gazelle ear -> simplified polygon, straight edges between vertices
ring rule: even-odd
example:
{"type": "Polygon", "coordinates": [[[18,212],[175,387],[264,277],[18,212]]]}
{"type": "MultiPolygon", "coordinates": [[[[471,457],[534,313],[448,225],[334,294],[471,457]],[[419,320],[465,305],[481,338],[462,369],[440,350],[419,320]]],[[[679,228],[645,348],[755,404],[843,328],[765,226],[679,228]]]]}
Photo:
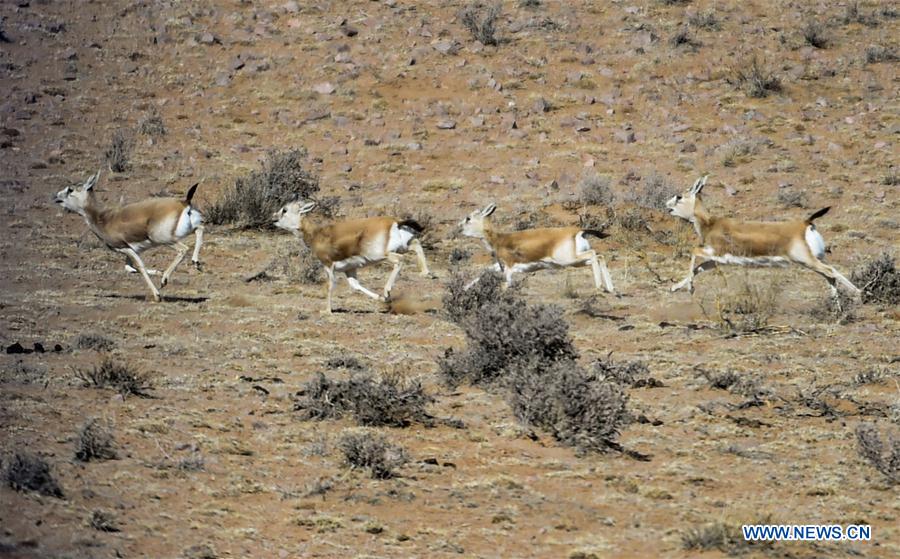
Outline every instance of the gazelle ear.
{"type": "Polygon", "coordinates": [[[88,178],[84,184],[82,188],[85,191],[91,191],[97,183],[99,179],[101,171],[98,169],[97,173],[88,178]]]}
{"type": "Polygon", "coordinates": [[[491,203],[483,209],[481,213],[482,217],[487,217],[491,215],[496,209],[496,204],[491,203]]]}
{"type": "Polygon", "coordinates": [[[693,194],[698,194],[706,184],[709,175],[705,175],[696,181],[692,187],[691,192],[693,194]]]}
{"type": "Polygon", "coordinates": [[[314,201],[312,201],[307,203],[300,207],[299,212],[300,214],[304,214],[308,213],[313,210],[316,206],[318,204],[314,201]]]}

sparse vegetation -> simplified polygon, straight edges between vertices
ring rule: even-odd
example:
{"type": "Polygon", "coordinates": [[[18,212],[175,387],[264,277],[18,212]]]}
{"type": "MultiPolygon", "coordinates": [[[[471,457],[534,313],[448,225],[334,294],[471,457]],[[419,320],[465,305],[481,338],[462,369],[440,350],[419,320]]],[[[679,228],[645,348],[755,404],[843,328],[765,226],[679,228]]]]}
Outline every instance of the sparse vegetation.
{"type": "Polygon", "coordinates": [[[877,427],[871,423],[862,423],[857,426],[856,433],[859,454],[877,470],[884,475],[887,481],[892,484],[900,484],[900,437],[890,434],[886,438],[886,443],[882,438],[877,427]]]}
{"type": "Polygon", "coordinates": [[[896,269],[895,260],[892,254],[885,252],[852,273],[851,280],[862,292],[862,302],[867,303],[877,303],[893,305],[900,304],[900,272],[896,269]]]}
{"type": "Polygon", "coordinates": [[[859,305],[855,298],[843,290],[839,290],[836,298],[830,294],[824,297],[812,308],[810,313],[813,318],[820,320],[832,322],[844,325],[848,324],[856,320],[856,312],[859,305]]]}
{"type": "Polygon", "coordinates": [[[138,129],[140,134],[154,138],[165,136],[167,131],[162,118],[156,107],[152,107],[148,114],[139,122],[138,129]]]}
{"type": "Polygon", "coordinates": [[[431,419],[424,409],[433,400],[424,390],[419,382],[403,381],[393,377],[376,380],[370,376],[357,374],[346,380],[333,380],[320,373],[305,385],[295,403],[295,408],[305,420],[317,420],[338,418],[347,415],[353,415],[359,425],[404,427],[414,422],[429,423],[431,419]]]}
{"type": "Polygon", "coordinates": [[[389,443],[386,438],[373,432],[365,431],[345,433],[338,442],[338,446],[342,453],[346,464],[352,468],[358,468],[367,470],[373,479],[389,479],[397,476],[397,470],[405,465],[409,460],[408,454],[402,447],[389,443]]]}
{"type": "Polygon", "coordinates": [[[496,24],[501,14],[501,6],[499,2],[495,3],[485,3],[477,0],[472,2],[461,11],[460,18],[461,22],[469,31],[472,35],[474,39],[485,45],[496,45],[500,43],[497,34],[496,24]]]}
{"type": "Polygon", "coordinates": [[[620,428],[629,418],[626,409],[627,397],[618,385],[586,371],[577,362],[578,355],[568,334],[568,327],[559,308],[545,305],[530,305],[514,290],[502,290],[499,275],[488,272],[470,290],[464,290],[465,279],[458,275],[451,280],[444,301],[446,314],[465,331],[468,347],[462,351],[448,349],[439,363],[439,371],[444,382],[451,386],[466,382],[506,394],[513,413],[522,422],[548,431],[556,440],[584,451],[599,451],[617,447],[615,442],[620,428]]]}
{"type": "Polygon", "coordinates": [[[687,28],[683,27],[675,32],[670,39],[670,44],[674,47],[684,47],[694,49],[698,48],[702,45],[691,33],[687,28]]]}
{"type": "Polygon", "coordinates": [[[80,334],[74,340],[73,345],[78,349],[85,349],[94,350],[102,352],[108,352],[115,348],[115,342],[110,338],[102,334],[89,332],[80,334]]]}
{"type": "Polygon", "coordinates": [[[738,87],[742,89],[749,97],[756,98],[765,98],[771,93],[776,93],[782,91],[782,84],[780,78],[770,70],[755,55],[748,61],[744,61],[739,68],[735,70],[734,75],[731,81],[738,87]]]}
{"type": "Polygon", "coordinates": [[[770,140],[763,138],[756,138],[736,137],[720,146],[719,150],[722,155],[722,164],[726,167],[733,167],[751,161],[753,156],[759,153],[762,148],[771,144],[770,140]]]}
{"type": "Polygon", "coordinates": [[[121,532],[118,522],[114,513],[107,511],[98,509],[93,511],[88,521],[88,525],[95,530],[103,532],[121,532]]]}
{"type": "Polygon", "coordinates": [[[696,27],[701,29],[716,30],[720,29],[720,22],[714,9],[712,9],[691,13],[688,17],[688,22],[691,26],[696,27]]]}
{"type": "Polygon", "coordinates": [[[870,64],[886,62],[896,62],[900,60],[900,56],[895,48],[890,46],[876,45],[870,45],[865,52],[865,61],[870,64]]]}
{"type": "Polygon", "coordinates": [[[118,130],[114,133],[109,145],[104,154],[105,159],[109,167],[112,172],[121,173],[128,171],[130,168],[130,160],[134,142],[131,132],[123,130],[118,130]]]}
{"type": "Polygon", "coordinates": [[[3,473],[3,477],[8,486],[17,491],[33,491],[45,496],[63,498],[64,494],[60,486],[53,476],[48,463],[39,456],[23,452],[15,452],[6,462],[3,473]]]}
{"type": "Polygon", "coordinates": [[[655,386],[661,386],[661,383],[651,377],[649,367],[642,361],[620,361],[614,360],[611,353],[604,358],[596,360],[593,366],[592,371],[599,379],[615,383],[622,386],[632,387],[655,386]]]}
{"type": "Polygon", "coordinates": [[[777,200],[780,205],[785,208],[807,208],[807,203],[804,191],[790,188],[784,188],[778,190],[777,200]]]}
{"type": "Polygon", "coordinates": [[[309,198],[319,191],[318,178],[305,168],[306,150],[294,149],[286,151],[271,151],[261,165],[260,169],[237,179],[233,185],[225,191],[221,198],[207,210],[206,217],[211,223],[237,225],[244,228],[257,228],[270,227],[273,213],[286,203],[299,198],[309,198]]]}
{"type": "Polygon", "coordinates": [[[751,281],[745,278],[736,288],[726,290],[718,294],[716,302],[716,320],[721,328],[729,333],[736,334],[764,331],[776,309],[777,292],[772,286],[771,282],[751,281]]]}
{"type": "Polygon", "coordinates": [[[96,418],[89,418],[79,430],[76,441],[75,458],[81,461],[86,462],[97,460],[109,460],[117,458],[116,445],[112,431],[112,426],[110,422],[102,422],[96,418]]]}
{"type": "Polygon", "coordinates": [[[824,26],[820,23],[813,20],[809,20],[803,25],[802,33],[804,40],[809,45],[819,49],[823,49],[827,47],[829,42],[825,34],[824,26]]]}
{"type": "Polygon", "coordinates": [[[125,363],[117,361],[113,357],[105,356],[99,365],[89,369],[76,369],[76,376],[87,386],[99,388],[112,388],[124,396],[133,395],[143,397],[149,397],[147,391],[153,387],[149,375],[136,369],[125,363]]]}
{"type": "Polygon", "coordinates": [[[643,179],[640,184],[630,191],[626,193],[625,200],[643,208],[659,211],[664,211],[666,200],[679,193],[678,189],[663,176],[656,173],[649,173],[643,179]]]}
{"type": "Polygon", "coordinates": [[[718,522],[714,522],[695,528],[691,528],[682,534],[682,549],[699,552],[717,550],[730,556],[740,556],[755,550],[768,549],[774,547],[774,543],[765,541],[753,542],[744,539],[740,526],[718,522]]]}
{"type": "Polygon", "coordinates": [[[606,176],[602,176],[595,173],[590,173],[583,176],[578,184],[578,191],[581,202],[585,205],[609,205],[613,203],[615,198],[615,194],[611,187],[611,179],[606,176]]]}

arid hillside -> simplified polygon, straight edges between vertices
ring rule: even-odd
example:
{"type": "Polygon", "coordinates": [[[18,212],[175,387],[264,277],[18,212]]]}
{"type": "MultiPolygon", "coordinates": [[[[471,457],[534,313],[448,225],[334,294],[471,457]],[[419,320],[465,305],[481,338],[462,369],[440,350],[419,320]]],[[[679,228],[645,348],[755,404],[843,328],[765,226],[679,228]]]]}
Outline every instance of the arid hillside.
{"type": "MultiPolygon", "coordinates": [[[[900,9],[889,1],[677,0],[470,3],[466,1],[10,0],[0,3],[0,214],[0,521],[0,556],[20,558],[215,557],[897,557],[900,553],[900,278],[891,258],[900,256],[900,9]],[[284,231],[231,219],[223,209],[236,184],[299,190],[298,176],[320,206],[310,216],[319,220],[385,215],[418,221],[433,277],[423,277],[408,254],[389,305],[364,297],[339,278],[333,315],[326,315],[324,276],[304,244],[284,231]],[[665,201],[706,175],[703,202],[712,214],[751,220],[802,219],[831,206],[815,224],[829,245],[825,260],[864,289],[862,302],[829,299],[828,283],[808,269],[721,267],[697,277],[693,294],[668,290],[686,275],[696,231],[665,210],[665,201]],[[58,190],[82,184],[100,169],[97,197],[108,205],[183,194],[199,181],[195,205],[208,217],[200,271],[184,262],[154,305],[142,280],[90,233],[83,220],[51,202],[58,190]],[[457,287],[494,261],[481,242],[460,234],[459,220],[493,202],[495,227],[507,230],[573,225],[609,234],[590,243],[608,264],[618,295],[595,292],[589,267],[539,271],[505,292],[486,279],[465,295],[457,287]],[[872,525],[868,542],[747,543],[739,526],[750,523],[872,525]]],[[[379,293],[391,267],[384,263],[360,271],[361,283],[379,293]]],[[[144,254],[149,267],[164,269],[174,254],[165,247],[144,254]]],[[[249,211],[264,217],[287,199],[264,198],[249,211]]]]}

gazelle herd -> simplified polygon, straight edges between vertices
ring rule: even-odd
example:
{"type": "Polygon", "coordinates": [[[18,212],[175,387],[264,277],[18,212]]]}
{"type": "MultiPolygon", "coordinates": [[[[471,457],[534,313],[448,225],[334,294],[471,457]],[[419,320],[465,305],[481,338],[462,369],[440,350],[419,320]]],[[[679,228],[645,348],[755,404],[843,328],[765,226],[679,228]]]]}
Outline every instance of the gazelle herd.
{"type": "MultiPolygon", "coordinates": [[[[819,210],[806,219],[780,222],[753,222],[712,216],[704,209],[700,194],[708,179],[704,175],[685,192],[668,200],[666,205],[672,215],[688,221],[694,226],[699,242],[692,253],[689,274],[671,290],[687,288],[693,293],[693,277],[721,265],[763,267],[786,266],[793,262],[817,272],[829,282],[832,296],[837,297],[838,284],[856,298],[861,291],[833,267],[824,263],[825,243],[813,222],[827,213],[830,208],[819,210]]],[[[326,273],[326,313],[332,313],[332,295],[338,273],[344,274],[350,287],[376,300],[387,302],[402,267],[402,255],[411,248],[416,256],[421,275],[432,278],[420,241],[415,237],[424,230],[417,222],[389,217],[373,217],[321,223],[306,216],[316,208],[316,202],[293,201],[285,205],[272,216],[273,224],[292,233],[305,243],[322,264],[326,273]],[[364,287],[356,276],[357,270],[382,261],[388,261],[393,267],[380,295],[364,287]]],[[[191,234],[196,234],[191,263],[200,268],[199,255],[203,239],[203,217],[191,203],[198,184],[192,185],[184,198],[153,198],[115,208],[105,208],[95,199],[94,188],[100,177],[99,171],[79,187],[68,187],[58,192],[54,200],[64,208],[83,216],[91,231],[112,250],[125,254],[130,263],[125,269],[139,272],[149,288],[153,301],[160,301],[160,290],[190,249],[180,241],[191,234]],[[176,257],[162,275],[159,290],[149,276],[158,273],[146,268],[139,254],[145,250],[163,245],[176,249],[176,257]]],[[[514,274],[576,266],[590,266],[595,289],[615,293],[612,280],[604,259],[588,242],[587,237],[606,238],[607,233],[575,227],[541,228],[505,233],[496,230],[489,219],[497,206],[491,204],[464,217],[460,225],[463,236],[481,239],[496,262],[490,268],[504,275],[508,287],[514,274]]]]}

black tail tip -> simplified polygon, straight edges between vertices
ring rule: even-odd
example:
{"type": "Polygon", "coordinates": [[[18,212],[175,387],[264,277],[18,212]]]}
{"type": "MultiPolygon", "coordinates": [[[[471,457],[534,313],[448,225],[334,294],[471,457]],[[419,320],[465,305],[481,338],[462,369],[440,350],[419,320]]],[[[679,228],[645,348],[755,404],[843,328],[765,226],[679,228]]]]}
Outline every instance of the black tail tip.
{"type": "Polygon", "coordinates": [[[583,230],[583,236],[592,236],[596,238],[601,239],[606,238],[610,236],[610,234],[600,230],[590,229],[583,230]]]}
{"type": "Polygon", "coordinates": [[[403,228],[409,229],[417,233],[424,231],[424,227],[415,220],[410,219],[398,222],[398,227],[403,228]]]}
{"type": "Polygon", "coordinates": [[[819,210],[814,213],[810,216],[809,217],[807,221],[812,222],[816,219],[821,217],[828,213],[831,208],[830,206],[819,210]]]}
{"type": "Polygon", "coordinates": [[[186,195],[185,199],[187,203],[191,202],[199,183],[196,183],[190,187],[186,195]]]}

